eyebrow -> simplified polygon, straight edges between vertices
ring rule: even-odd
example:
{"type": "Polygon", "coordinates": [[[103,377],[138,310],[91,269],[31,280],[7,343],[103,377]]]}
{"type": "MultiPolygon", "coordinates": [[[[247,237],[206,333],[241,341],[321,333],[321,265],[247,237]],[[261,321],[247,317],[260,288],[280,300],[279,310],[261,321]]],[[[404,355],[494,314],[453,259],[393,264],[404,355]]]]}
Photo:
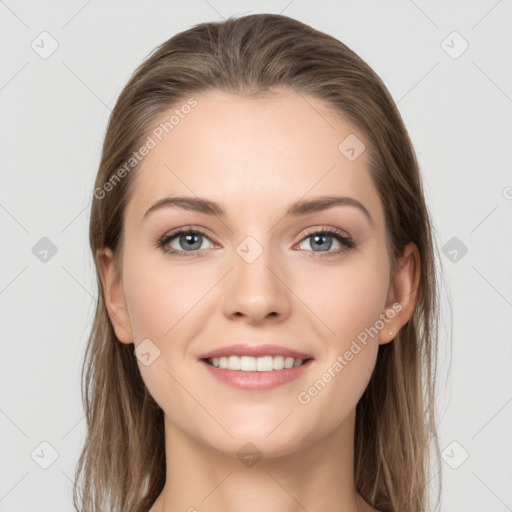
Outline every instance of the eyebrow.
{"type": "MultiPolygon", "coordinates": [[[[289,216],[296,217],[326,210],[338,206],[350,206],[355,207],[362,211],[373,227],[373,220],[369,212],[365,206],[354,198],[338,196],[325,196],[307,200],[300,200],[291,204],[285,212],[285,216],[289,216]]],[[[143,220],[148,217],[150,213],[166,208],[175,207],[208,215],[225,218],[227,214],[221,205],[213,201],[197,197],[183,197],[167,197],[159,200],[148,209],[143,216],[143,220]]]]}

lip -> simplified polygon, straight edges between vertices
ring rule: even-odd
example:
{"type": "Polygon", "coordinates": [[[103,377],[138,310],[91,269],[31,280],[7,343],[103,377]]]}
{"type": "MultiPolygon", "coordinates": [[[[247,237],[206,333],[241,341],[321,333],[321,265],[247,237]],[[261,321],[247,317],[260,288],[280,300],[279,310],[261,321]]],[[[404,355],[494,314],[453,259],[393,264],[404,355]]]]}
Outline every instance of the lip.
{"type": "MultiPolygon", "coordinates": [[[[299,366],[288,369],[276,370],[265,372],[222,369],[209,364],[206,360],[200,360],[200,363],[217,379],[221,382],[237,389],[259,391],[270,390],[291,382],[297,379],[306,372],[313,362],[313,358],[299,366]]],[[[232,352],[229,355],[239,355],[232,352]]],[[[267,351],[266,355],[271,355],[267,351]]],[[[292,355],[289,357],[296,357],[292,355]]]]}
{"type": "MultiPolygon", "coordinates": [[[[213,350],[207,353],[200,355],[199,359],[204,360],[216,357],[227,357],[232,355],[243,356],[260,357],[268,355],[273,356],[282,355],[286,357],[292,357],[295,359],[313,359],[311,355],[288,348],[272,344],[261,344],[257,345],[243,344],[236,344],[213,350]]],[[[282,372],[287,370],[278,370],[282,372]]],[[[248,373],[256,373],[254,372],[245,372],[248,373]]]]}

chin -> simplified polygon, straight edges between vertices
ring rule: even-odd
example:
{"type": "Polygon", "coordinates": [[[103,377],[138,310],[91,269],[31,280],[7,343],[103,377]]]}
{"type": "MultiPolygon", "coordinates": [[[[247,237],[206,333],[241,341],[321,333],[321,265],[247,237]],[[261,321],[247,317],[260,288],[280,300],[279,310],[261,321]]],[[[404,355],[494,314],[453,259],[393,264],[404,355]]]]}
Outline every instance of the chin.
{"type": "Polygon", "coordinates": [[[279,419],[284,422],[279,426],[279,422],[267,422],[257,428],[253,425],[239,424],[236,429],[232,427],[227,429],[233,436],[220,434],[214,437],[210,436],[203,438],[203,442],[215,450],[231,457],[237,457],[243,462],[245,457],[254,457],[260,459],[269,459],[287,456],[301,451],[309,444],[314,442],[317,438],[325,434],[317,430],[314,436],[305,431],[304,426],[289,424],[287,419],[283,421],[284,416],[279,419]]]}

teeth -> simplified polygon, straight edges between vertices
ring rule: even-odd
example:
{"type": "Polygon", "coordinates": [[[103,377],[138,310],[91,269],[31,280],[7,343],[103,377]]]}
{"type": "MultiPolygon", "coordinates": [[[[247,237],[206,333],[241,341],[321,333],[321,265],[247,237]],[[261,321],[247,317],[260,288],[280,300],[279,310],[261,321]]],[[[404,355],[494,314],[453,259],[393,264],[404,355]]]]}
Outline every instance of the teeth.
{"type": "Polygon", "coordinates": [[[260,372],[277,370],[288,369],[302,365],[304,361],[303,359],[294,359],[293,357],[277,356],[265,356],[256,358],[248,356],[239,356],[233,355],[228,357],[212,358],[208,360],[213,366],[224,369],[247,371],[260,371],[260,372]]]}

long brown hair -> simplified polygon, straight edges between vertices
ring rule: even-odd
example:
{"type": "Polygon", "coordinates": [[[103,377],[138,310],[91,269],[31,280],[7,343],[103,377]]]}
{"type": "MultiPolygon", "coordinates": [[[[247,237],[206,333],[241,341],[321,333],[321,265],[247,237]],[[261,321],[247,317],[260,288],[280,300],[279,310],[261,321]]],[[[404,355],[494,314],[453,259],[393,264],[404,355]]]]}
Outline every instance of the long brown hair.
{"type": "Polygon", "coordinates": [[[118,260],[122,253],[123,212],[132,192],[138,163],[127,169],[126,164],[147,138],[157,119],[170,108],[207,89],[216,89],[252,97],[280,86],[327,101],[331,108],[357,127],[366,138],[371,159],[370,171],[384,208],[392,276],[405,245],[412,241],[419,248],[421,272],[415,312],[392,342],[380,346],[375,370],[356,410],[354,471],[356,489],[370,505],[382,511],[425,512],[430,509],[428,488],[432,446],[439,480],[438,501],[441,487],[441,469],[434,402],[437,360],[439,299],[435,271],[436,249],[415,153],[400,114],[380,77],[359,57],[339,40],[287,16],[270,14],[257,14],[197,25],[165,41],[137,68],[119,97],[108,123],[92,201],[89,238],[96,269],[99,295],[82,371],[82,392],[87,422],[87,437],[75,471],[74,504],[78,511],[147,512],[164,487],[166,474],[163,412],[146,389],[134,356],[133,345],[118,342],[106,309],[97,258],[99,248],[110,247],[118,260]]]}

